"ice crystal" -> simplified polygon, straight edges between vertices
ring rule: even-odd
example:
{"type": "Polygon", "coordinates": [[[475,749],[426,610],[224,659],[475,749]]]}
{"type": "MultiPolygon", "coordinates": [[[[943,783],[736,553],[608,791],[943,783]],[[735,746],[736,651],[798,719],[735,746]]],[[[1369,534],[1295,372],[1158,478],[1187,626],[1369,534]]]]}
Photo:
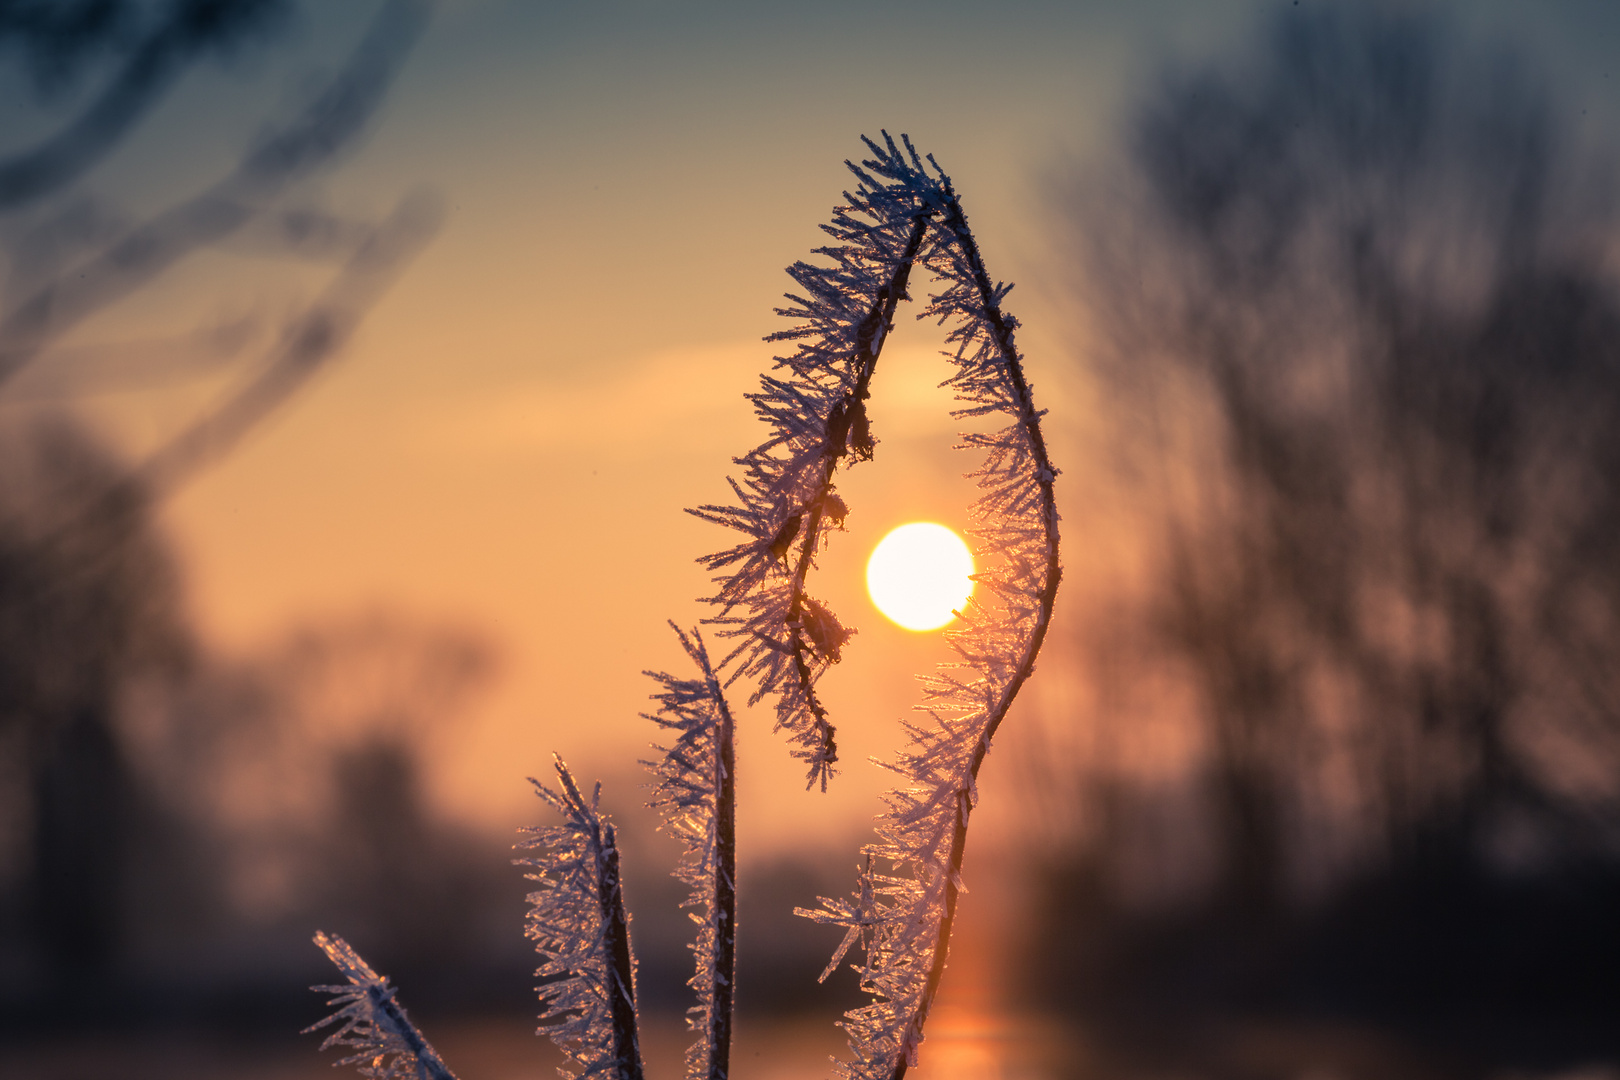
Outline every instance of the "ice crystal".
{"type": "Polygon", "coordinates": [[[371,1080],[456,1080],[439,1056],[410,1022],[395,998],[395,990],[378,974],[342,938],[317,931],[314,941],[349,981],[345,984],[315,986],[315,990],[335,995],[329,1004],[338,1007],[336,1012],[303,1031],[307,1034],[341,1021],[342,1027],[326,1036],[320,1048],[344,1047],[354,1051],[335,1064],[356,1066],[361,1074],[371,1080]]]}
{"type": "Polygon", "coordinates": [[[698,927],[694,950],[696,971],[689,983],[700,1001],[688,1014],[689,1028],[700,1035],[686,1054],[688,1080],[723,1080],[728,1075],[735,974],[735,805],[734,722],[700,635],[696,631],[689,637],[677,627],[676,632],[700,677],[681,679],[668,674],[648,672],[660,685],[657,714],[643,714],[676,737],[658,762],[646,762],[656,777],[651,805],[663,812],[663,828],[682,842],[684,851],[673,874],[692,890],[685,904],[698,927]]]}
{"type": "Polygon", "coordinates": [[[865,167],[907,191],[928,210],[929,234],[920,261],[945,284],[924,313],[953,324],[950,335],[958,418],[999,417],[1006,422],[998,431],[966,435],[961,447],[984,452],[983,465],[974,472],[981,494],[971,511],[977,554],[992,561],[975,577],[980,586],[963,616],[964,629],[946,634],[958,658],[924,680],[924,723],[906,723],[910,744],[889,767],[901,780],[889,795],[855,893],[848,899],[822,899],[821,910],[799,912],[821,923],[844,927],[847,933],[824,978],[856,943],[863,947],[862,985],[876,1000],[845,1015],[855,1060],[838,1063],[839,1074],[852,1080],[898,1080],[915,1062],[928,1010],[938,988],[958,898],[969,815],[977,799],[976,778],[992,737],[1031,670],[1048,626],[1059,573],[1053,477],[1033,400],[1014,341],[1017,321],[1000,309],[1010,285],[991,283],[951,182],[930,156],[926,165],[907,141],[904,156],[888,138],[865,167]]]}
{"type": "Polygon", "coordinates": [[[564,1078],[600,1076],[623,1080],[641,1080],[643,1071],[636,1020],[634,967],[620,882],[619,858],[613,824],[599,813],[600,784],[587,804],[561,758],[554,763],[563,789],[559,793],[533,779],[538,795],[562,815],[562,824],[526,828],[523,847],[536,853],[518,863],[531,868],[526,877],[538,886],[528,897],[530,907],[524,931],[544,960],[538,969],[541,1033],[549,1036],[572,1064],[558,1069],[564,1078]]]}
{"type": "Polygon", "coordinates": [[[798,744],[795,753],[808,767],[807,785],[825,788],[837,758],[834,727],[816,693],[815,682],[838,657],[850,631],[806,592],[806,577],[829,530],[840,527],[848,508],[832,487],[840,460],[868,460],[875,450],[866,407],[875,366],[912,269],[921,252],[932,208],[891,139],[883,149],[868,141],[878,159],[850,168],[860,183],[823,229],[837,242],[815,250],[832,261],[831,267],[797,262],[787,270],[803,292],[788,295],[791,306],[777,312],[802,323],[766,340],[798,342],[796,352],[779,358],[749,401],[771,430],[763,443],[736,461],[743,477],[731,481],[737,505],[702,505],[691,513],[741,532],[746,540],[699,560],[709,569],[728,571],[715,579],[720,589],[709,599],[721,609],[715,621],[740,642],[720,667],[741,660],[731,678],[747,675],[759,680],[750,704],[775,694],[777,730],[786,729],[798,744]]]}

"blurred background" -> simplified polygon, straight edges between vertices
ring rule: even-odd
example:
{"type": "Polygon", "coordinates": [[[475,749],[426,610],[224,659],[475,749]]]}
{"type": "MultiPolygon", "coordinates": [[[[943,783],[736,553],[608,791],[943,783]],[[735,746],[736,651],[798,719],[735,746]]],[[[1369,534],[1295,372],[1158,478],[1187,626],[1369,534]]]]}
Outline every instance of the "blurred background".
{"type": "MultiPolygon", "coordinates": [[[[331,1076],[305,1026],[324,1015],[315,928],[343,934],[386,975],[463,1080],[544,1075],[556,1058],[537,1038],[515,830],[543,818],[527,783],[560,751],[620,820],[653,1075],[675,1075],[689,956],[671,843],[642,808],[649,668],[682,670],[667,619],[696,624],[709,584],[692,559],[731,542],[682,508],[726,500],[729,462],[761,437],[743,396],[769,364],[787,263],[809,256],[868,134],[907,132],[951,173],[1010,303],[1060,466],[1065,576],[1051,639],[983,774],[959,934],[918,1077],[1305,1079],[1620,1078],[1620,173],[1620,9],[1603,0],[1370,3],[1286,0],[781,5],[257,0],[8,0],[0,11],[0,1076],[29,1078],[331,1076]]],[[[818,568],[816,590],[860,633],[822,685],[838,720],[844,770],[828,794],[807,791],[763,707],[742,710],[739,1076],[822,1076],[855,980],[814,981],[838,937],[790,912],[847,889],[906,714],[944,641],[889,625],[864,596],[864,559],[887,530],[912,519],[968,524],[939,327],[902,320],[873,384],[877,457],[839,485],[853,513],[818,568]]]]}

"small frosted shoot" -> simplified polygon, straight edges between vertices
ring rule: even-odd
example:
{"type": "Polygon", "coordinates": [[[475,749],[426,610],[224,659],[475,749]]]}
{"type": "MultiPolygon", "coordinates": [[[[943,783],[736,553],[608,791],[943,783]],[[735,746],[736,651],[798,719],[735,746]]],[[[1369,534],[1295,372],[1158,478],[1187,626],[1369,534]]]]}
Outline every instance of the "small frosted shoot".
{"type": "Polygon", "coordinates": [[[663,755],[658,762],[646,762],[656,778],[650,805],[663,814],[662,829],[681,841],[684,849],[673,875],[692,890],[684,905],[699,928],[693,946],[696,970],[688,985],[697,993],[698,1005],[688,1011],[688,1025],[699,1037],[686,1053],[687,1080],[724,1080],[728,1076],[735,987],[736,931],[736,808],[734,722],[700,635],[694,630],[690,637],[672,624],[685,650],[697,668],[700,677],[684,679],[661,673],[647,672],[662,688],[653,696],[660,706],[657,714],[643,714],[675,737],[670,746],[657,748],[663,755]]]}
{"type": "Polygon", "coordinates": [[[643,1066],[639,1044],[632,956],[613,824],[599,813],[600,784],[587,804],[561,758],[554,763],[563,789],[559,793],[532,779],[538,795],[562,815],[562,824],[526,828],[523,847],[536,853],[517,862],[531,869],[525,876],[538,886],[527,898],[530,906],[524,931],[544,961],[535,974],[544,981],[537,988],[541,1008],[539,1033],[549,1036],[570,1062],[558,1071],[565,1078],[606,1076],[615,1080],[642,1080],[643,1066]]]}
{"type": "Polygon", "coordinates": [[[339,1047],[353,1051],[335,1063],[338,1067],[352,1065],[368,1080],[457,1080],[405,1014],[386,978],[379,975],[340,937],[317,931],[313,940],[348,980],[346,984],[316,986],[311,989],[334,995],[329,1004],[338,1010],[302,1032],[307,1034],[341,1022],[340,1028],[324,1037],[321,1050],[339,1047]]]}

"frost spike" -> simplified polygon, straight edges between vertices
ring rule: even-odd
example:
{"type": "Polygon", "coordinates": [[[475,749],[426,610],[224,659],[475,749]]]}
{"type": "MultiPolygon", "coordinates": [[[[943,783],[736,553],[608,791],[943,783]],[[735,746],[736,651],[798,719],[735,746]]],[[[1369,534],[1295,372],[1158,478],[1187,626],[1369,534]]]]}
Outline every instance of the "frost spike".
{"type": "Polygon", "coordinates": [[[540,887],[527,897],[531,906],[524,931],[544,960],[535,975],[548,981],[538,987],[542,1022],[551,1022],[540,1028],[581,1071],[558,1070],[565,1079],[599,1076],[620,1080],[643,1080],[635,1001],[634,961],[623,900],[614,826],[598,812],[600,784],[587,804],[560,756],[554,763],[563,789],[560,794],[531,779],[540,797],[563,815],[563,824],[525,828],[528,839],[520,846],[539,853],[517,863],[534,868],[525,876],[540,887]]]}
{"type": "Polygon", "coordinates": [[[665,816],[661,828],[683,842],[684,850],[673,875],[693,890],[683,907],[703,907],[705,918],[688,913],[700,928],[693,949],[697,969],[689,984],[697,993],[700,1004],[689,1013],[688,1026],[701,1035],[686,1054],[688,1080],[727,1080],[735,996],[736,850],[735,725],[700,634],[694,629],[690,638],[672,622],[671,626],[701,677],[683,680],[667,674],[648,672],[663,688],[653,696],[661,708],[646,718],[678,736],[659,763],[645,762],[657,779],[650,805],[665,816]]]}
{"type": "Polygon", "coordinates": [[[711,621],[728,627],[720,632],[740,642],[719,666],[741,659],[731,679],[747,674],[760,680],[750,704],[774,693],[778,730],[787,730],[798,745],[794,755],[807,763],[807,787],[826,787],[838,759],[834,727],[815,689],[816,680],[838,658],[837,647],[819,648],[807,625],[838,626],[830,611],[810,619],[806,580],[827,529],[841,525],[848,508],[833,492],[833,479],[841,459],[869,460],[874,448],[866,408],[875,366],[915,263],[923,256],[932,210],[906,182],[888,183],[847,162],[860,185],[823,229],[841,243],[815,250],[835,263],[830,267],[798,262],[787,270],[801,289],[779,313],[806,322],[765,340],[801,342],[796,353],[775,361],[786,377],[763,376],[760,391],[747,396],[772,431],[762,444],[735,462],[744,468],[742,482],[731,480],[738,506],[705,505],[688,512],[747,534],[749,541],[698,560],[710,569],[732,568],[709,601],[721,609],[711,621]]]}
{"type": "Polygon", "coordinates": [[[356,1065],[360,1074],[373,1080],[457,1080],[418,1030],[395,999],[395,991],[382,976],[378,975],[343,938],[318,931],[313,937],[316,944],[348,980],[347,984],[315,986],[311,989],[335,995],[328,1005],[341,1007],[330,1016],[302,1030],[305,1035],[342,1020],[342,1027],[326,1036],[320,1048],[345,1047],[357,1051],[337,1061],[337,1065],[356,1065]]]}

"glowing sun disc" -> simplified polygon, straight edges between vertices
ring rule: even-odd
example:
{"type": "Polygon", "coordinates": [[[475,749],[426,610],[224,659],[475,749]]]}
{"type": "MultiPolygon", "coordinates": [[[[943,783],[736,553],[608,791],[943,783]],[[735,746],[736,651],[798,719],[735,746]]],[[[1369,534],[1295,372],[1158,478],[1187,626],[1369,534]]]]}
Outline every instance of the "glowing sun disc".
{"type": "Polygon", "coordinates": [[[919,631],[938,629],[951,621],[973,591],[974,558],[963,540],[948,527],[930,522],[912,522],[891,530],[875,547],[867,565],[867,586],[874,604],[887,617],[904,628],[919,631]]]}

